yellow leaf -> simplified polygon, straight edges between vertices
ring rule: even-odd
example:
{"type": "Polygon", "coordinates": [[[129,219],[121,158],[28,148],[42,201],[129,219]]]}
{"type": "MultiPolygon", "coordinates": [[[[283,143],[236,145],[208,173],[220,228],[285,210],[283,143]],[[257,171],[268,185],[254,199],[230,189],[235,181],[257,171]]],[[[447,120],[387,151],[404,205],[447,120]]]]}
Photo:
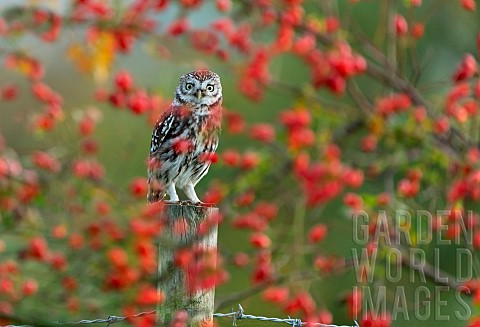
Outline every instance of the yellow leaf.
{"type": "Polygon", "coordinates": [[[77,43],[71,45],[67,50],[67,55],[80,71],[93,75],[94,79],[98,84],[104,82],[108,79],[110,71],[116,56],[115,48],[116,46],[115,38],[112,32],[106,31],[101,31],[95,39],[90,43],[85,45],[77,43]]]}
{"type": "Polygon", "coordinates": [[[115,59],[115,52],[116,42],[113,33],[104,31],[100,33],[93,45],[92,57],[93,67],[93,73],[94,77],[97,82],[103,82],[107,80],[109,75],[110,70],[115,59]]]}

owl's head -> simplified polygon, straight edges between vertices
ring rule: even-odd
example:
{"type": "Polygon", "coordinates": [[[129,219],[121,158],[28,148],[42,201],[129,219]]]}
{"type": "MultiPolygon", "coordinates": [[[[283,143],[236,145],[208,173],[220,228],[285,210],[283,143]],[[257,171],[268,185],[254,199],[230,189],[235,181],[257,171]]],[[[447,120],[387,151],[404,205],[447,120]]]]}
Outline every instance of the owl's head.
{"type": "Polygon", "coordinates": [[[207,70],[197,70],[181,76],[178,86],[175,93],[175,100],[181,105],[191,105],[189,106],[205,105],[210,106],[221,102],[222,98],[222,88],[219,76],[214,72],[207,70]]]}

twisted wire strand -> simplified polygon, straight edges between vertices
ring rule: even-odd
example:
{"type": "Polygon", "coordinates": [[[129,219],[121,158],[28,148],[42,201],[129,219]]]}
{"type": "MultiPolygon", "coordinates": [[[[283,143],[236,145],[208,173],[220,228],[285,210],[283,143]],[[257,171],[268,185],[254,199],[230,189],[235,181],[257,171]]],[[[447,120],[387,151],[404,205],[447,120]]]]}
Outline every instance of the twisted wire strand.
{"type": "MultiPolygon", "coordinates": [[[[291,318],[282,318],[258,316],[243,313],[245,312],[243,308],[239,303],[239,307],[238,311],[233,311],[229,313],[214,313],[213,316],[217,318],[232,318],[232,326],[237,326],[237,320],[247,319],[261,321],[279,323],[285,323],[292,326],[297,327],[305,326],[306,325],[318,327],[359,327],[359,326],[356,320],[354,326],[337,325],[320,323],[302,322],[301,319],[291,318]]],[[[56,321],[55,324],[60,325],[76,325],[91,324],[106,323],[108,327],[111,324],[122,322],[131,319],[156,314],[156,310],[138,313],[138,314],[127,316],[117,316],[111,315],[106,318],[94,319],[84,319],[77,321],[62,322],[56,321]]],[[[6,325],[3,327],[33,327],[33,325],[6,325]]]]}
{"type": "Polygon", "coordinates": [[[295,327],[300,327],[306,325],[318,327],[359,327],[358,323],[355,320],[355,326],[341,326],[330,324],[303,322],[299,319],[291,318],[290,317],[286,319],[271,317],[257,316],[244,313],[243,307],[239,303],[239,309],[238,311],[225,314],[223,313],[214,313],[213,316],[216,317],[228,317],[233,318],[232,326],[236,326],[236,320],[247,319],[256,320],[260,321],[277,322],[285,323],[295,327]]]}
{"type": "Polygon", "coordinates": [[[151,311],[143,312],[133,315],[124,317],[120,316],[115,316],[113,315],[109,316],[105,319],[95,319],[91,320],[85,319],[77,321],[69,322],[58,322],[57,320],[56,324],[63,325],[75,325],[88,324],[103,323],[107,323],[107,326],[111,324],[121,322],[125,320],[130,319],[136,318],[149,315],[156,314],[156,310],[151,311]]]}

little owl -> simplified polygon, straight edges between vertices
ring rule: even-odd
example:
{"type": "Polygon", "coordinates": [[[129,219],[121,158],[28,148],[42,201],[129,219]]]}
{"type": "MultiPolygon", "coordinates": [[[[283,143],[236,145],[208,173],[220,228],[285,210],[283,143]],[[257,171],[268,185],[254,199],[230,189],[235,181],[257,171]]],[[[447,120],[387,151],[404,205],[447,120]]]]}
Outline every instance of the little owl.
{"type": "Polygon", "coordinates": [[[171,202],[178,202],[179,198],[176,191],[176,187],[181,188],[192,203],[201,203],[193,187],[208,173],[212,157],[218,145],[221,124],[222,104],[222,88],[219,76],[213,72],[206,70],[197,70],[181,76],[171,105],[158,120],[152,134],[148,167],[148,190],[147,201],[151,203],[161,200],[168,194],[171,202]]]}

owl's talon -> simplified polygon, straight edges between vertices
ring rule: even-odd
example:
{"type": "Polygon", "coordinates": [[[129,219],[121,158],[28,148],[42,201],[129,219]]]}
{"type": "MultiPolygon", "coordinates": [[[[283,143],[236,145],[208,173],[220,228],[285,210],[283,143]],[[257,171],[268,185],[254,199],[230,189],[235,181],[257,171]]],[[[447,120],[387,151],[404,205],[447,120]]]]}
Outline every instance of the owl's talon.
{"type": "Polygon", "coordinates": [[[198,204],[204,207],[215,207],[216,205],[215,203],[211,203],[201,202],[198,204]]]}
{"type": "Polygon", "coordinates": [[[215,207],[215,204],[213,203],[208,203],[200,201],[198,202],[192,203],[193,205],[201,207],[215,207]]]}
{"type": "Polygon", "coordinates": [[[174,203],[184,206],[191,206],[208,207],[213,207],[216,205],[213,203],[208,203],[200,201],[196,202],[194,202],[190,200],[181,200],[174,203]]]}
{"type": "Polygon", "coordinates": [[[183,201],[176,201],[166,200],[162,202],[165,202],[163,203],[170,204],[180,204],[181,206],[182,202],[183,201]]]}
{"type": "Polygon", "coordinates": [[[182,205],[187,205],[194,206],[199,204],[200,203],[202,202],[194,202],[190,200],[182,200],[184,201],[180,201],[182,205]]]}

